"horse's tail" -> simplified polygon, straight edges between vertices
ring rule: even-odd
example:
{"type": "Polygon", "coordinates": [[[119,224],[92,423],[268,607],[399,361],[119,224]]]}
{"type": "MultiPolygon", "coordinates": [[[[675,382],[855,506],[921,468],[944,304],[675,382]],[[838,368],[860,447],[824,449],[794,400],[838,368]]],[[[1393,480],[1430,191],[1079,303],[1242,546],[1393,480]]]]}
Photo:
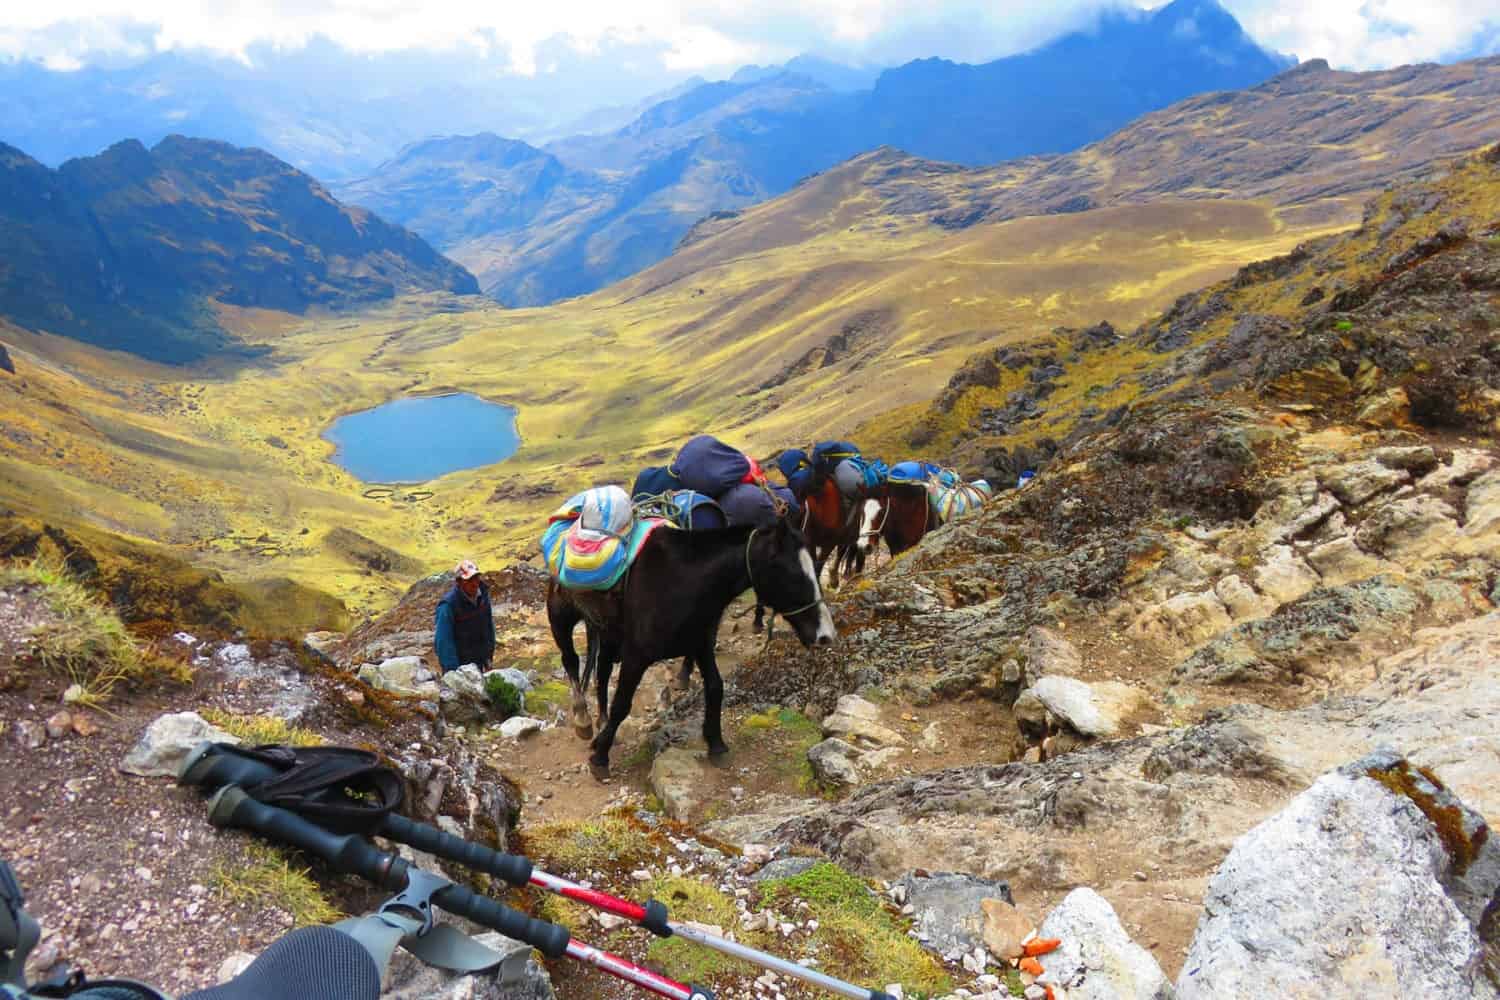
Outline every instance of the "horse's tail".
{"type": "Polygon", "coordinates": [[[585,622],[586,638],[586,649],[580,683],[580,690],[584,691],[588,690],[597,665],[601,647],[601,642],[598,632],[593,625],[585,622]]]}

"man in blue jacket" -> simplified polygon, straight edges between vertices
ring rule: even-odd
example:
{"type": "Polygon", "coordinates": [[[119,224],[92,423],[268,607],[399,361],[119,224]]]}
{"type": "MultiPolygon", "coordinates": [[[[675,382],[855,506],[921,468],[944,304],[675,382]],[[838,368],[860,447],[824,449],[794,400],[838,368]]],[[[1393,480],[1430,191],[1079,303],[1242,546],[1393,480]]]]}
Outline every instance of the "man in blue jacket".
{"type": "Polygon", "coordinates": [[[477,566],[472,560],[465,560],[457,566],[455,584],[438,604],[436,609],[434,642],[439,662],[444,673],[470,663],[478,665],[481,670],[489,669],[496,643],[496,634],[487,584],[480,578],[477,566]]]}

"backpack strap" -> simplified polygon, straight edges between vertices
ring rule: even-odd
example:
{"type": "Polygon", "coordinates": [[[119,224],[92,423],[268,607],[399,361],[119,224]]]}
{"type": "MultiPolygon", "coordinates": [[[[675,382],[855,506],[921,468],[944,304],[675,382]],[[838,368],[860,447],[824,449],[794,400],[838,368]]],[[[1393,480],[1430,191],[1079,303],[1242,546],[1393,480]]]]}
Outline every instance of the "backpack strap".
{"type": "Polygon", "coordinates": [[[25,965],[27,958],[40,939],[40,926],[24,909],[24,894],[9,864],[0,859],[0,983],[25,988],[25,965]]]}

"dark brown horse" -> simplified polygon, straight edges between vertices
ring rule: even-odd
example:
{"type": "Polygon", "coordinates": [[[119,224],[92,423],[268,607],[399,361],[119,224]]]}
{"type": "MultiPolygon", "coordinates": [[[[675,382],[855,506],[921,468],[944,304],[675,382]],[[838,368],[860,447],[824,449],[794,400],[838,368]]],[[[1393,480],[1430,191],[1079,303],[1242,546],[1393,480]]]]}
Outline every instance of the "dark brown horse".
{"type": "Polygon", "coordinates": [[[883,496],[872,496],[861,504],[855,549],[865,553],[872,552],[881,537],[885,540],[893,557],[913,547],[930,531],[938,526],[936,513],[932,508],[925,487],[913,484],[887,483],[883,496]]]}
{"type": "Polygon", "coordinates": [[[631,710],[633,697],[648,666],[666,658],[690,657],[703,676],[705,700],[703,734],[711,755],[727,753],[721,726],[723,687],[714,652],[718,626],[730,602],[752,588],[758,600],[786,618],[805,647],[831,645],[835,632],[810,555],[799,532],[781,518],[774,527],[695,532],[658,530],[645,543],[624,580],[609,592],[570,590],[551,582],[546,595],[549,623],[572,687],[574,729],[585,738],[592,729],[572,635],[575,625],[584,620],[598,636],[589,653],[596,671],[601,728],[593,740],[590,765],[596,775],[607,775],[609,753],[619,728],[631,710]],[[607,696],[609,676],[616,660],[622,665],[612,705],[607,696]]]}

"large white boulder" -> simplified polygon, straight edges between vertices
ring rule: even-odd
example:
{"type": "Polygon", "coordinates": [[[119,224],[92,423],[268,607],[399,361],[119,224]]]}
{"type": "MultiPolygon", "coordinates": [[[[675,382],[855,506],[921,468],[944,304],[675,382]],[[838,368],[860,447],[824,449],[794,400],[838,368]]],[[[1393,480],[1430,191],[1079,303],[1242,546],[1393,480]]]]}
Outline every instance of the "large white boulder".
{"type": "Polygon", "coordinates": [[[1379,752],[1325,775],[1277,814],[1241,836],[1210,882],[1203,914],[1177,984],[1181,1000],[1244,996],[1316,997],[1334,1000],[1381,996],[1452,1000],[1497,997],[1495,985],[1484,975],[1479,923],[1500,889],[1500,848],[1488,837],[1484,821],[1442,786],[1392,752],[1379,752]]]}

